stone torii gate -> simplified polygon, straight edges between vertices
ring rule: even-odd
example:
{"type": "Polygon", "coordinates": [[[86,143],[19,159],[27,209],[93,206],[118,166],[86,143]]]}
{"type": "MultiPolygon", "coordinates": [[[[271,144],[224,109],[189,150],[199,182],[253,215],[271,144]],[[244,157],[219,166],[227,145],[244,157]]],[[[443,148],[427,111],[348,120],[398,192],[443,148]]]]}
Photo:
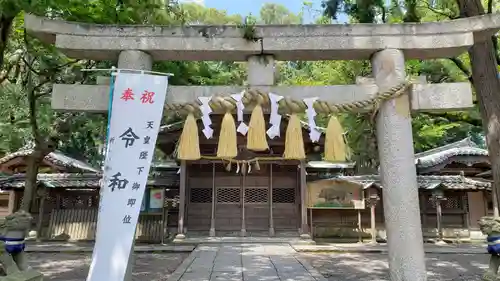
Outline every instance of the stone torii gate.
{"type": "MultiPolygon", "coordinates": [[[[118,60],[118,67],[126,69],[151,70],[153,61],[172,60],[203,61],[248,61],[248,83],[251,87],[298,99],[317,96],[322,100],[334,103],[342,103],[365,100],[373,96],[377,91],[385,91],[405,81],[405,59],[423,59],[444,58],[459,55],[476,42],[487,40],[500,28],[500,14],[491,14],[478,17],[445,22],[410,24],[299,25],[285,26],[255,26],[255,41],[243,39],[243,30],[235,26],[202,26],[180,27],[99,25],[58,21],[26,15],[25,24],[27,30],[44,42],[53,44],[71,58],[102,60],[118,60]],[[370,59],[373,65],[374,82],[355,85],[311,86],[274,86],[274,60],[359,60],[370,59]]],[[[471,88],[468,83],[422,84],[412,84],[411,93],[400,98],[407,104],[405,114],[396,111],[393,101],[383,102],[376,119],[376,128],[380,160],[380,173],[382,178],[385,221],[388,235],[389,259],[391,280],[420,281],[427,279],[426,275],[415,166],[410,111],[440,111],[465,109],[473,106],[471,88]]],[[[52,96],[52,105],[55,110],[105,112],[108,104],[109,85],[54,85],[52,96]]],[[[221,93],[237,93],[247,87],[239,86],[170,86],[167,95],[167,103],[178,103],[191,102],[202,96],[209,96],[221,93]]],[[[305,185],[302,185],[302,233],[309,233],[305,205],[305,185]]],[[[181,189],[180,219],[182,224],[184,197],[181,189]]]]}

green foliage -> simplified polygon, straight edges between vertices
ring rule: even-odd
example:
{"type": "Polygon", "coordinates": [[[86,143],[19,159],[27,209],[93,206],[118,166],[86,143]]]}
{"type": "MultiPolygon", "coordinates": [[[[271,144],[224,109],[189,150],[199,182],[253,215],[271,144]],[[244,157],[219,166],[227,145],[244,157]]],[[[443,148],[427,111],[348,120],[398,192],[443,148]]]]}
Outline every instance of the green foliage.
{"type": "MultiPolygon", "coordinates": [[[[14,17],[5,54],[5,62],[0,73],[0,130],[0,155],[14,151],[33,140],[33,133],[29,121],[27,73],[28,50],[25,42],[23,26],[23,11],[49,17],[90,23],[121,24],[187,25],[196,24],[236,24],[241,28],[243,37],[251,41],[256,40],[255,24],[297,24],[303,21],[303,13],[293,14],[285,6],[271,3],[263,5],[258,17],[251,16],[230,15],[226,12],[193,4],[176,4],[172,1],[147,0],[143,1],[124,0],[118,6],[116,0],[62,0],[40,1],[18,0],[0,0],[1,15],[14,17]]],[[[340,13],[347,13],[353,22],[368,23],[388,22],[392,23],[443,20],[458,15],[456,1],[446,0],[435,1],[395,0],[390,1],[376,0],[324,0],[323,5],[325,16],[316,18],[317,23],[328,23],[340,13]]],[[[47,46],[28,36],[30,46],[29,53],[35,60],[33,64],[33,83],[39,86],[35,93],[42,96],[37,99],[37,117],[40,133],[45,135],[49,133],[55,121],[61,118],[62,114],[53,112],[50,107],[50,92],[53,83],[94,83],[96,73],[81,72],[80,69],[92,67],[108,68],[116,62],[72,61],[61,54],[52,46],[47,46]]],[[[278,85],[311,85],[354,84],[357,76],[371,76],[371,67],[369,61],[321,61],[315,62],[293,61],[289,62],[277,62],[278,85]]],[[[466,112],[439,114],[418,114],[412,119],[416,151],[421,151],[470,136],[481,142],[481,119],[477,109],[466,112]]],[[[157,71],[174,73],[169,83],[175,85],[244,85],[246,80],[245,63],[221,62],[156,62],[152,68],[157,71]]],[[[73,134],[64,142],[59,144],[59,148],[74,157],[97,163],[101,160],[99,149],[102,145],[105,132],[105,116],[93,114],[76,114],[71,124],[73,134]]],[[[340,116],[346,130],[346,136],[353,151],[354,159],[362,166],[373,167],[377,165],[377,148],[371,114],[360,113],[340,116]]],[[[449,59],[424,61],[414,60],[406,62],[407,73],[415,76],[424,75],[430,83],[467,81],[468,77],[449,59]]],[[[318,117],[318,124],[326,127],[327,117],[318,117]]],[[[461,59],[466,68],[470,64],[465,54],[461,59]]],[[[311,3],[305,3],[306,7],[312,8],[311,3]]]]}
{"type": "Polygon", "coordinates": [[[253,42],[259,41],[256,35],[256,32],[255,25],[257,21],[256,20],[253,16],[249,15],[250,16],[245,17],[244,22],[238,25],[238,26],[241,30],[243,34],[242,37],[247,40],[253,42]]]}

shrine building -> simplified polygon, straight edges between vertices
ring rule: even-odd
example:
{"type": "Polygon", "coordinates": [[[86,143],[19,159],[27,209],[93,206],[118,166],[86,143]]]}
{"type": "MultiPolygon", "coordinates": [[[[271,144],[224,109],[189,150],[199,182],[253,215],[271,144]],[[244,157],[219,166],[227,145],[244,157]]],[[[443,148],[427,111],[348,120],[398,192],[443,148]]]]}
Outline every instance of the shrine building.
{"type": "MultiPolygon", "coordinates": [[[[281,123],[281,132],[279,137],[268,140],[269,150],[258,152],[247,149],[247,138],[239,133],[237,137],[238,155],[230,160],[223,160],[216,158],[222,115],[212,115],[213,138],[207,139],[201,131],[202,125],[198,120],[201,159],[192,161],[181,160],[179,192],[180,196],[178,233],[191,236],[219,236],[286,235],[297,236],[301,234],[309,236],[306,196],[307,191],[306,176],[306,161],[292,160],[285,160],[283,156],[285,148],[285,132],[288,119],[281,123]]],[[[174,155],[183,128],[180,126],[164,126],[159,133],[157,146],[167,155],[174,155]]],[[[306,125],[303,124],[303,134],[305,153],[311,155],[319,154],[323,136],[317,144],[310,141],[306,125]]],[[[244,121],[248,123],[250,116],[244,114],[244,121]]]]}

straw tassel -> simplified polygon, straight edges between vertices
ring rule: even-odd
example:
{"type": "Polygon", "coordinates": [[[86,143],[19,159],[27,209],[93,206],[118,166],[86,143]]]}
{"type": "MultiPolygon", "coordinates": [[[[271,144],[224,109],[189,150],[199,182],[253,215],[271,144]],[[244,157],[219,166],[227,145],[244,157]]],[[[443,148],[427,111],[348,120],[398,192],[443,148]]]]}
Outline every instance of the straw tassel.
{"type": "Polygon", "coordinates": [[[264,117],[262,106],[258,103],[253,110],[251,116],[247,138],[247,149],[255,151],[265,151],[269,149],[267,141],[266,128],[266,123],[264,117]]]}
{"type": "Polygon", "coordinates": [[[233,117],[230,112],[226,112],[223,118],[219,137],[218,142],[217,157],[222,158],[228,159],[236,157],[238,152],[237,149],[237,135],[235,122],[233,117]]]}
{"type": "Polygon", "coordinates": [[[336,116],[332,115],[330,118],[325,135],[325,151],[324,156],[326,161],[335,162],[345,162],[348,150],[344,137],[344,132],[342,127],[339,121],[336,116]]]}
{"type": "Polygon", "coordinates": [[[201,158],[200,152],[199,141],[198,128],[196,120],[194,116],[193,112],[189,112],[189,113],[185,121],[183,130],[179,140],[178,153],[178,158],[181,160],[197,160],[201,158]]]}
{"type": "Polygon", "coordinates": [[[286,132],[285,149],[283,157],[286,159],[302,160],[306,158],[305,153],[303,137],[302,131],[302,127],[299,118],[296,113],[292,113],[290,118],[288,124],[286,132]]]}

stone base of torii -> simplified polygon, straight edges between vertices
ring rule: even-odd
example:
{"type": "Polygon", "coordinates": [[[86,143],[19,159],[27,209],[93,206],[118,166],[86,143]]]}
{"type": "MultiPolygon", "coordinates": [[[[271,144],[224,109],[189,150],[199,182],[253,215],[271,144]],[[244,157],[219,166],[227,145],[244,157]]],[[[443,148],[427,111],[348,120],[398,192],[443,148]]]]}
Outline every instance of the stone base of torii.
{"type": "MultiPolygon", "coordinates": [[[[153,61],[168,60],[188,60],[192,61],[215,60],[248,61],[248,83],[250,87],[298,99],[314,97],[333,103],[341,103],[364,100],[378,92],[387,90],[405,81],[405,59],[429,59],[455,56],[464,52],[476,41],[487,40],[500,28],[500,14],[490,14],[484,16],[437,23],[360,25],[255,26],[256,42],[245,40],[240,29],[234,26],[206,27],[119,27],[57,21],[26,15],[25,22],[26,29],[46,43],[51,43],[71,58],[103,60],[118,60],[118,68],[144,70],[151,70],[153,61]],[[371,59],[373,67],[374,84],[322,86],[274,86],[274,59],[287,60],[371,59]],[[211,37],[203,36],[208,31],[211,37]]],[[[380,172],[383,188],[384,212],[388,238],[390,276],[393,281],[418,281],[427,280],[421,227],[410,111],[440,111],[465,109],[473,106],[471,86],[467,83],[425,84],[412,84],[411,94],[382,103],[375,121],[380,161],[380,172]],[[395,107],[395,102],[403,103],[403,112],[395,107]]],[[[106,112],[108,103],[109,85],[53,85],[52,104],[54,109],[64,111],[81,111],[106,112]]],[[[167,95],[167,103],[182,103],[195,101],[199,97],[222,93],[233,94],[244,90],[244,86],[170,86],[167,95]]],[[[301,220],[308,220],[305,211],[301,220]]]]}

